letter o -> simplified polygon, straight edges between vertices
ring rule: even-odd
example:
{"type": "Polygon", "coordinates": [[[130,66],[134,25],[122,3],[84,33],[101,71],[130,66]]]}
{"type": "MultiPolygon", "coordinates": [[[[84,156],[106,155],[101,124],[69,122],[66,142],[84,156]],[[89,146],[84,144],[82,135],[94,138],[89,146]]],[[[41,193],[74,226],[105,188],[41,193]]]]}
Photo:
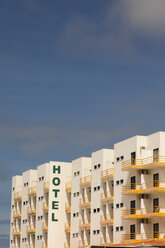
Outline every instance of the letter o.
{"type": "Polygon", "coordinates": [[[60,178],[55,177],[54,179],[53,177],[52,183],[53,181],[53,185],[57,186],[60,185],[60,178]]]}

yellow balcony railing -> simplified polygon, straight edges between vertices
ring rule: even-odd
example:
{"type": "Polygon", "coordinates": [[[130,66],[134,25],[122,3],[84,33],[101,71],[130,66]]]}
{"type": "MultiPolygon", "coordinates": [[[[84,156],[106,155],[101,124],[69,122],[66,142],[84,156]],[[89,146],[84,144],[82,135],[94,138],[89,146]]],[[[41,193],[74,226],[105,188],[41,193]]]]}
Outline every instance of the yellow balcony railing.
{"type": "Polygon", "coordinates": [[[37,232],[36,231],[36,229],[35,224],[30,224],[32,225],[28,225],[27,228],[27,232],[28,234],[33,233],[37,232]]]}
{"type": "Polygon", "coordinates": [[[114,199],[113,192],[108,191],[108,192],[101,193],[101,202],[107,202],[115,200],[114,199]]]}
{"type": "Polygon", "coordinates": [[[70,191],[72,188],[72,182],[67,182],[65,185],[65,189],[66,191],[70,191]]]}
{"type": "Polygon", "coordinates": [[[21,200],[22,198],[22,191],[21,191],[14,193],[14,200],[21,200]]]}
{"type": "Polygon", "coordinates": [[[90,207],[91,205],[91,198],[85,197],[86,198],[81,198],[80,201],[79,207],[82,208],[86,207],[90,207]]]}
{"type": "Polygon", "coordinates": [[[13,213],[13,218],[21,218],[21,214],[22,216],[21,211],[19,208],[18,210],[14,210],[13,213]]]}
{"type": "Polygon", "coordinates": [[[106,236],[108,237],[102,237],[100,240],[100,246],[109,246],[113,245],[113,236],[109,237],[111,236],[106,236]]]}
{"type": "Polygon", "coordinates": [[[109,168],[109,169],[101,171],[101,179],[103,180],[111,178],[113,179],[114,175],[114,168],[109,168]]]}
{"type": "Polygon", "coordinates": [[[146,218],[161,217],[165,217],[165,207],[159,206],[152,206],[154,207],[140,208],[132,208],[124,210],[122,210],[122,219],[129,219],[146,218]]]}
{"type": "Polygon", "coordinates": [[[42,248],[48,248],[48,243],[46,242],[42,242],[42,248]]]}
{"type": "Polygon", "coordinates": [[[35,214],[36,214],[36,206],[30,206],[28,207],[27,208],[27,213],[28,215],[35,214]]]}
{"type": "Polygon", "coordinates": [[[44,231],[48,231],[48,223],[44,221],[43,220],[42,227],[43,232],[44,231]]]}
{"type": "Polygon", "coordinates": [[[80,186],[83,186],[90,185],[92,181],[92,179],[91,175],[90,175],[80,178],[80,186]]]}
{"type": "Polygon", "coordinates": [[[12,235],[15,236],[20,236],[21,235],[21,231],[20,228],[13,228],[12,231],[12,235]]]}
{"type": "Polygon", "coordinates": [[[43,211],[48,211],[49,209],[49,202],[47,201],[45,202],[43,202],[43,211]]]}
{"type": "Polygon", "coordinates": [[[65,205],[65,211],[71,211],[71,202],[66,202],[65,205]]]}
{"type": "Polygon", "coordinates": [[[122,188],[122,194],[125,195],[134,194],[149,193],[162,191],[163,193],[165,190],[165,181],[153,180],[155,181],[150,181],[142,184],[138,184],[134,183],[124,185],[122,188]]]}
{"type": "Polygon", "coordinates": [[[49,191],[50,182],[49,184],[49,182],[45,182],[43,185],[44,192],[45,191],[49,191]]]}
{"type": "Polygon", "coordinates": [[[71,246],[70,242],[65,242],[64,244],[64,248],[70,248],[71,246]]]}
{"type": "Polygon", "coordinates": [[[91,224],[91,222],[90,218],[85,218],[87,219],[81,219],[79,222],[79,228],[82,229],[86,228],[90,228],[91,224]]]}
{"type": "Polygon", "coordinates": [[[71,228],[71,224],[67,222],[65,224],[65,231],[70,232],[71,228]]]}
{"type": "Polygon", "coordinates": [[[144,233],[135,233],[123,234],[122,237],[122,243],[128,243],[126,244],[132,243],[136,243],[140,242],[145,243],[145,242],[149,244],[149,242],[153,243],[153,241],[156,241],[156,244],[159,244],[159,241],[161,244],[161,241],[165,241],[165,232],[148,232],[144,233]]]}
{"type": "Polygon", "coordinates": [[[114,220],[113,219],[113,212],[112,212],[109,214],[101,215],[100,220],[100,224],[102,225],[109,224],[113,224],[114,220]]]}
{"type": "Polygon", "coordinates": [[[122,170],[126,170],[135,169],[140,169],[160,167],[164,167],[165,165],[165,156],[152,156],[142,159],[130,159],[126,161],[123,161],[122,164],[122,170]]]}
{"type": "Polygon", "coordinates": [[[34,195],[38,194],[37,193],[37,186],[32,186],[34,187],[30,187],[28,190],[28,194],[29,196],[34,195]]]}
{"type": "Polygon", "coordinates": [[[79,243],[78,248],[85,248],[90,247],[90,239],[88,240],[80,240],[79,243]]]}

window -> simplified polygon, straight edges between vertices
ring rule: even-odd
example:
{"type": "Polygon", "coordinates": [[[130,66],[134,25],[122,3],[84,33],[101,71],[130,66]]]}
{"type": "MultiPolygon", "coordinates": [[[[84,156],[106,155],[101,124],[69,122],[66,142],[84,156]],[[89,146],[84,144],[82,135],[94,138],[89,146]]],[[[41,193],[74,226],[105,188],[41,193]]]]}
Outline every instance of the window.
{"type": "Polygon", "coordinates": [[[100,186],[99,187],[98,185],[97,190],[100,190],[100,186]]]}
{"type": "Polygon", "coordinates": [[[77,174],[77,176],[81,173],[78,171],[77,174]]]}
{"type": "Polygon", "coordinates": [[[98,168],[100,168],[100,166],[102,165],[98,164],[98,168]]]}
{"type": "Polygon", "coordinates": [[[123,203],[120,203],[120,207],[123,207],[123,203]]]}
{"type": "Polygon", "coordinates": [[[13,186],[12,190],[14,191],[15,189],[13,186]]]}
{"type": "Polygon", "coordinates": [[[119,227],[116,227],[116,231],[119,231],[119,227]]]}
{"type": "Polygon", "coordinates": [[[123,184],[124,180],[122,178],[120,181],[120,184],[123,184]]]}
{"type": "Polygon", "coordinates": [[[97,230],[97,234],[99,234],[100,230],[97,230]]]}
{"type": "Polygon", "coordinates": [[[120,159],[118,156],[116,159],[117,163],[120,159]]]}
{"type": "Polygon", "coordinates": [[[93,209],[93,212],[96,213],[96,209],[93,209]]]}
{"type": "Polygon", "coordinates": [[[74,176],[76,176],[76,172],[74,172],[74,176]]]}
{"type": "Polygon", "coordinates": [[[120,226],[120,231],[123,231],[123,226],[120,226]]]}
{"type": "Polygon", "coordinates": [[[77,214],[73,213],[73,217],[77,216],[75,215],[77,214]]]}
{"type": "Polygon", "coordinates": [[[119,204],[116,204],[116,208],[119,208],[119,204]]]}
{"type": "Polygon", "coordinates": [[[97,208],[97,212],[100,212],[100,208],[97,208]]]}
{"type": "Polygon", "coordinates": [[[95,231],[94,229],[93,234],[96,234],[96,230],[95,231]]]}
{"type": "Polygon", "coordinates": [[[119,185],[119,181],[116,181],[116,185],[119,185]]]}
{"type": "Polygon", "coordinates": [[[94,165],[94,170],[97,169],[97,165],[94,165]]]}

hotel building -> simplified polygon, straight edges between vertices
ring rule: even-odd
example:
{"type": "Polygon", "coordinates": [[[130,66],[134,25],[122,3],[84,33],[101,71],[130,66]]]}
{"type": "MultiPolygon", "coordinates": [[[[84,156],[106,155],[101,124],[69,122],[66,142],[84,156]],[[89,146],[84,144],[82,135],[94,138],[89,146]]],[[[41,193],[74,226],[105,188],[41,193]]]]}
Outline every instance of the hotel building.
{"type": "Polygon", "coordinates": [[[158,132],[148,136],[137,136],[127,139],[115,144],[113,149],[102,149],[91,154],[91,157],[82,157],[75,160],[71,163],[57,162],[51,162],[38,166],[37,170],[30,170],[23,173],[22,176],[13,176],[12,183],[11,215],[10,248],[72,248],[101,247],[139,245],[145,244],[152,245],[165,245],[165,136],[165,132],[158,132]]]}

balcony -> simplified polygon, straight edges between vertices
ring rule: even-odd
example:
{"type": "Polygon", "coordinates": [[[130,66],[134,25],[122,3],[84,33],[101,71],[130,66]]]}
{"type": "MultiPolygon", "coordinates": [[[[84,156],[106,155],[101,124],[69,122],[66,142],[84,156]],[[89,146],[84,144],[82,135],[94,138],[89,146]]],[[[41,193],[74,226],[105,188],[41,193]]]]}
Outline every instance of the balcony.
{"type": "Polygon", "coordinates": [[[90,207],[91,205],[91,198],[85,197],[86,198],[81,198],[80,201],[79,207],[81,208],[90,207]]]}
{"type": "Polygon", "coordinates": [[[37,186],[32,186],[34,187],[30,187],[28,190],[28,195],[30,196],[38,194],[37,193],[37,186]]]}
{"type": "Polygon", "coordinates": [[[16,227],[18,228],[13,228],[12,231],[12,235],[15,236],[20,236],[21,235],[21,231],[20,228],[16,227]]]}
{"type": "Polygon", "coordinates": [[[155,206],[151,207],[145,208],[132,208],[124,210],[122,210],[122,219],[128,219],[126,220],[133,219],[150,218],[157,217],[165,217],[165,207],[155,206]]]}
{"type": "Polygon", "coordinates": [[[65,205],[65,211],[68,211],[66,212],[71,211],[71,202],[66,202],[65,205]]]}
{"type": "Polygon", "coordinates": [[[42,224],[42,230],[44,231],[48,231],[48,223],[44,221],[42,224]]]}
{"type": "Polygon", "coordinates": [[[81,187],[89,185],[91,185],[92,179],[91,175],[88,175],[88,176],[80,178],[80,185],[81,187]]]}
{"type": "Polygon", "coordinates": [[[165,165],[165,156],[152,156],[142,159],[130,159],[126,161],[122,162],[122,169],[123,171],[127,171],[131,169],[151,169],[157,167],[164,167],[165,165]]]}
{"type": "Polygon", "coordinates": [[[101,179],[104,180],[109,179],[113,179],[114,175],[114,168],[112,168],[102,171],[101,172],[101,179]]]}
{"type": "Polygon", "coordinates": [[[22,210],[14,210],[13,213],[13,218],[21,218],[21,214],[22,216],[21,211],[22,210]]]}
{"type": "Polygon", "coordinates": [[[36,231],[36,229],[35,224],[31,224],[27,226],[27,231],[25,231],[29,234],[37,232],[36,231]]]}
{"type": "Polygon", "coordinates": [[[72,187],[72,182],[67,182],[65,185],[65,190],[67,191],[71,191],[72,187]]]}
{"type": "Polygon", "coordinates": [[[164,192],[165,190],[165,181],[154,180],[154,181],[147,182],[142,184],[138,184],[134,183],[125,185],[122,187],[122,195],[137,194],[147,193],[158,192],[164,192]]]}
{"type": "Polygon", "coordinates": [[[88,219],[89,218],[85,219],[81,219],[79,222],[79,228],[82,229],[86,228],[90,228],[91,224],[91,222],[90,218],[88,219]]]}
{"type": "Polygon", "coordinates": [[[22,191],[21,191],[14,193],[14,200],[21,200],[22,198],[22,191]]]}
{"type": "Polygon", "coordinates": [[[109,237],[104,237],[100,239],[100,246],[109,246],[113,245],[113,237],[111,237],[107,236],[109,237]]]}
{"type": "Polygon", "coordinates": [[[49,202],[47,201],[45,202],[43,202],[43,211],[48,211],[49,209],[49,202]]]}
{"type": "Polygon", "coordinates": [[[79,243],[78,248],[85,248],[90,247],[90,240],[80,240],[79,243]]]}
{"type": "Polygon", "coordinates": [[[130,244],[142,243],[161,244],[162,241],[165,242],[165,232],[147,232],[145,233],[135,233],[123,234],[122,237],[122,243],[125,244],[130,244]]]}
{"type": "Polygon", "coordinates": [[[26,248],[35,248],[35,243],[33,244],[26,244],[26,248]]]}
{"type": "Polygon", "coordinates": [[[36,207],[34,206],[29,206],[27,209],[27,214],[29,215],[36,214],[36,207]]]}
{"type": "Polygon", "coordinates": [[[109,202],[114,200],[114,197],[112,192],[108,191],[109,192],[101,193],[101,202],[104,203],[109,202]]]}
{"type": "Polygon", "coordinates": [[[103,225],[109,224],[113,224],[114,220],[113,219],[113,211],[112,213],[104,215],[101,216],[100,220],[100,224],[103,225]]]}
{"type": "Polygon", "coordinates": [[[43,190],[45,191],[49,191],[50,184],[48,183],[50,182],[45,182],[43,185],[43,190]]]}
{"type": "Polygon", "coordinates": [[[66,222],[65,225],[65,230],[66,232],[70,232],[71,228],[71,227],[70,223],[66,222]]]}
{"type": "Polygon", "coordinates": [[[65,242],[64,244],[64,248],[70,248],[71,246],[70,242],[65,242]]]}
{"type": "Polygon", "coordinates": [[[46,242],[42,242],[42,248],[48,248],[48,243],[46,242]]]}

